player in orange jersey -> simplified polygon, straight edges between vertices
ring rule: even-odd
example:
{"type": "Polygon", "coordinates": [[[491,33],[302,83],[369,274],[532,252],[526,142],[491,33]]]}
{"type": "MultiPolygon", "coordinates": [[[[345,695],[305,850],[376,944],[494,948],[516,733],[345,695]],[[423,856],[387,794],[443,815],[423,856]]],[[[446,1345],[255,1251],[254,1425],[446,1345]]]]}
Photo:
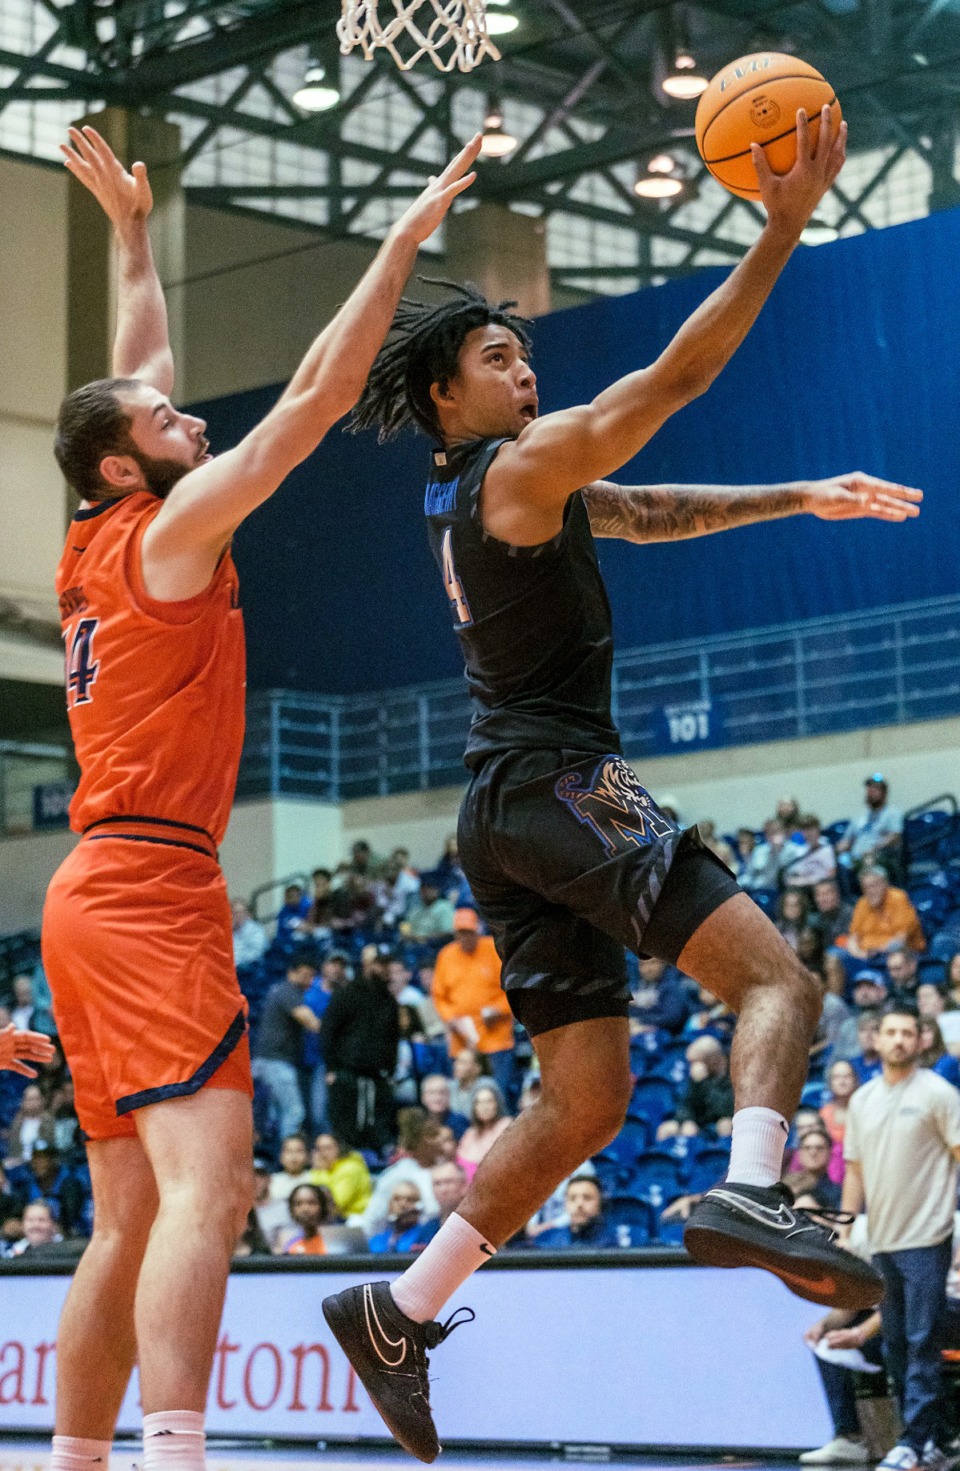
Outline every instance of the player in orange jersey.
{"type": "Polygon", "coordinates": [[[73,1280],[59,1328],[54,1471],[83,1471],[106,1457],[134,1360],[139,1363],[146,1471],[200,1471],[204,1455],[203,1414],[231,1255],[251,1202],[251,1090],[246,1015],[232,960],[231,915],[217,854],[230,811],[243,736],[244,644],[230,540],[235,530],[357,401],[421,245],[437,228],[454,199],[471,183],[480,140],[476,137],[402,215],[351,298],[313,344],[276,406],[236,448],[212,459],[202,419],[176,409],[165,305],[145,225],[153,201],[143,164],[127,173],[93,128],[71,129],[65,165],[99,200],[115,229],[119,265],[114,377],[76,390],[61,406],[55,452],[66,479],[81,498],[56,576],[67,653],[67,701],[81,777],[70,820],[83,837],[50,884],[44,915],[43,950],[59,1030],[75,1081],[78,1116],[86,1133],[94,1196],[94,1233],[73,1280]]]}

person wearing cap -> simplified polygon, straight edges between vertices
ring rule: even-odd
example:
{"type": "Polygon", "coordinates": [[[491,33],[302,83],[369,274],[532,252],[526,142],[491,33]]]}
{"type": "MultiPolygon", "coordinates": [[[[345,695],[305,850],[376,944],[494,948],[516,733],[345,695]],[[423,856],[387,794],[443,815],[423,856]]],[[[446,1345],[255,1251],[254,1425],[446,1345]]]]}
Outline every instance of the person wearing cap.
{"type": "Polygon", "coordinates": [[[478,916],[474,909],[460,908],[454,914],[454,940],[439,951],[435,968],[432,992],[434,1005],[447,1027],[448,1049],[452,1059],[465,1047],[473,1048],[486,1058],[492,1075],[506,1097],[512,1097],[514,1077],[514,1036],[512,1015],[501,982],[501,965],[492,937],[481,934],[478,916]]]}
{"type": "Polygon", "coordinates": [[[859,869],[863,864],[880,864],[894,876],[899,874],[903,827],[903,813],[888,801],[889,784],[882,773],[876,771],[865,779],[865,808],[850,823],[837,845],[837,854],[848,855],[847,862],[859,869]]]}
{"type": "Polygon", "coordinates": [[[320,1033],[321,1023],[305,1001],[305,995],[314,982],[317,970],[316,955],[312,949],[301,948],[294,951],[288,959],[286,980],[277,983],[267,992],[254,1046],[252,1068],[254,1079],[265,1085],[270,1094],[280,1136],[284,1138],[298,1133],[306,1118],[306,1110],[298,1072],[303,1059],[303,1041],[305,1033],[320,1033]]]}
{"type": "Polygon", "coordinates": [[[905,945],[915,952],[926,950],[926,942],[918,915],[906,892],[891,885],[887,874],[881,867],[867,866],[860,871],[862,896],[856,903],[851,921],[847,949],[850,956],[861,959],[881,958],[893,948],[905,945]]]}
{"type": "Polygon", "coordinates": [[[782,878],[787,887],[804,889],[811,898],[815,885],[834,879],[837,869],[837,860],[832,844],[822,834],[819,818],[812,814],[802,814],[798,820],[800,841],[793,840],[789,846],[790,855],[782,870],[782,878]]]}

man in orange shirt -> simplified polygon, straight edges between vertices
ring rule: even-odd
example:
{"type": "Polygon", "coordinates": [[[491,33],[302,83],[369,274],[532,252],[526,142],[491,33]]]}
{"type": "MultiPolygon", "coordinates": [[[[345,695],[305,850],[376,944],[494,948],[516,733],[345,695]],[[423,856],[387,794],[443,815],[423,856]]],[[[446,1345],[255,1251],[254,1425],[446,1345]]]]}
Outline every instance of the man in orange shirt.
{"type": "Polygon", "coordinates": [[[926,949],[926,941],[916,912],[906,892],[890,885],[887,874],[880,868],[865,868],[860,875],[863,894],[856,904],[851,921],[847,952],[856,958],[865,959],[882,954],[897,945],[905,945],[917,953],[926,949]]]}
{"type": "Polygon", "coordinates": [[[512,1098],[514,1069],[513,1046],[514,1041],[512,1016],[501,982],[501,965],[492,937],[480,934],[477,912],[468,908],[458,908],[454,920],[454,940],[442,948],[437,956],[432,989],[434,1005],[447,1027],[448,1049],[453,1058],[465,1047],[473,1048],[486,1058],[494,1078],[506,1098],[512,1098]]]}

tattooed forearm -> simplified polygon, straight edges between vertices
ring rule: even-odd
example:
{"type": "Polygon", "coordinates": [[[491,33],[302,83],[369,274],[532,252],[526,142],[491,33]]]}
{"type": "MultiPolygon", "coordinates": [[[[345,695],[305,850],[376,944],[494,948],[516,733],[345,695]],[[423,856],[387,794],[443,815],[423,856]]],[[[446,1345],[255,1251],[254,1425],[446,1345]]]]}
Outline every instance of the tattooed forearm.
{"type": "Polygon", "coordinates": [[[805,486],[801,483],[770,486],[742,486],[738,487],[695,485],[623,487],[607,482],[596,482],[583,490],[594,536],[646,543],[693,538],[736,527],[798,514],[805,510],[805,486]]]}

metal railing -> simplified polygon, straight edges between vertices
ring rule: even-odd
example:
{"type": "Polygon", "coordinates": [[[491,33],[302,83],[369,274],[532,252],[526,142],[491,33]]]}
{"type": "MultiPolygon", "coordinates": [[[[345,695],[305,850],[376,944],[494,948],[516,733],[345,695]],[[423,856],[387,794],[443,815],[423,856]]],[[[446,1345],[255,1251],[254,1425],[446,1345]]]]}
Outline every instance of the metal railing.
{"type": "MultiPolygon", "coordinates": [[[[960,600],[958,596],[624,651],[615,657],[612,705],[627,755],[633,758],[712,746],[748,744],[960,715],[960,600]],[[700,717],[685,722],[669,712],[693,710],[700,717]]],[[[294,795],[331,801],[420,790],[464,782],[462,754],[471,713],[464,683],[458,679],[346,698],[277,691],[251,693],[238,795],[294,795]]]]}

